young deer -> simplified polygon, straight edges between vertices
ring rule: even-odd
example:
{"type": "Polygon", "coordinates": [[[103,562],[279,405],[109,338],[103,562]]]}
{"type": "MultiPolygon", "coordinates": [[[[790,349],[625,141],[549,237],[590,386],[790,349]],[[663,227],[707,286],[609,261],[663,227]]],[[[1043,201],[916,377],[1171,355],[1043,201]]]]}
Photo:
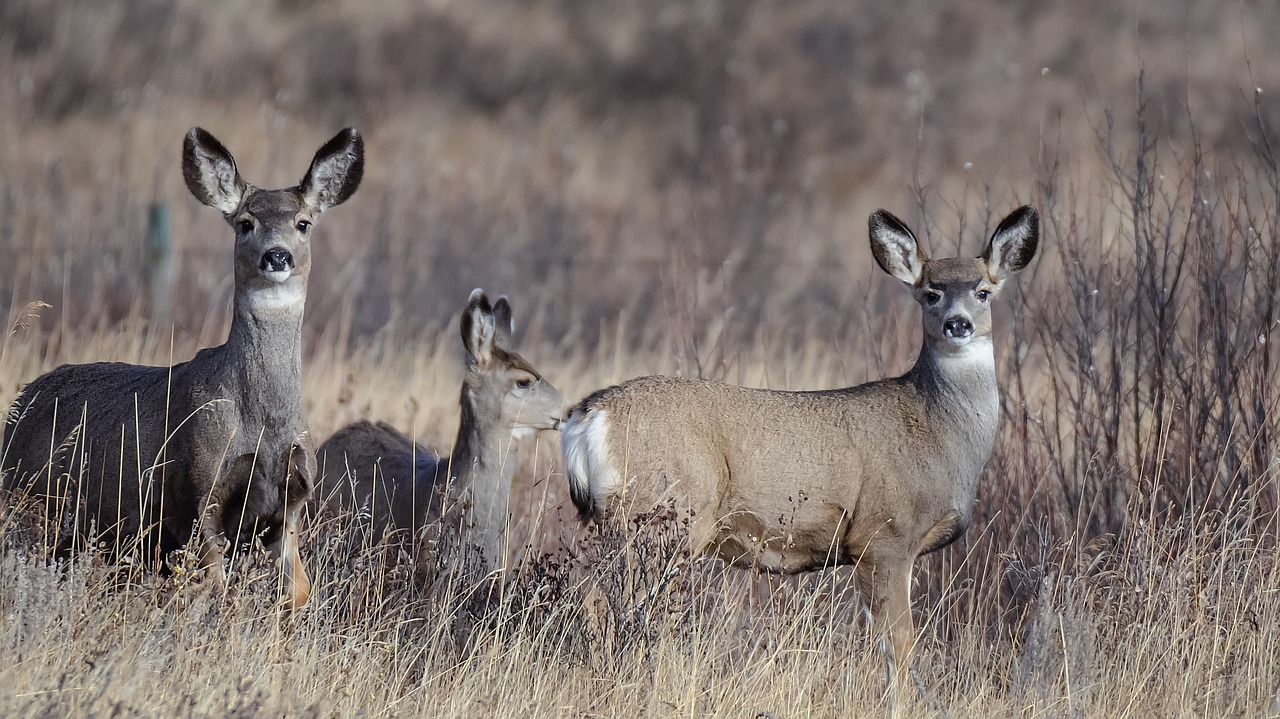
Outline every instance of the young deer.
{"type": "Polygon", "coordinates": [[[639,378],[592,394],[573,408],[562,434],[571,494],[584,520],[639,514],[670,500],[690,514],[691,546],[732,564],[788,574],[851,563],[876,625],[888,634],[898,667],[905,667],[914,638],[909,596],[913,560],[958,538],[970,520],[978,479],[993,448],[999,409],[989,304],[1009,276],[1027,266],[1037,249],[1038,219],[1034,209],[1022,206],[1001,222],[980,258],[929,259],[904,223],[881,209],[869,219],[872,251],[882,269],[909,285],[923,308],[923,343],[916,365],[902,376],[843,389],[803,392],[751,389],[707,381],[659,376],[639,378]]]}
{"type": "Polygon", "coordinates": [[[466,353],[466,373],[461,392],[461,421],[451,457],[437,457],[388,424],[359,421],[339,430],[320,447],[322,501],[345,508],[369,506],[375,537],[392,528],[407,529],[412,533],[439,518],[448,506],[470,506],[468,523],[486,569],[499,564],[499,535],[506,521],[508,500],[517,462],[513,452],[517,435],[560,427],[566,403],[561,394],[522,357],[510,350],[513,327],[511,309],[506,297],[501,297],[491,306],[483,290],[475,289],[461,317],[461,334],[466,353]]]}
{"type": "Polygon", "coordinates": [[[64,553],[93,533],[116,552],[140,551],[161,556],[182,546],[198,531],[202,564],[218,582],[225,579],[223,559],[258,536],[281,562],[289,607],[301,607],[311,588],[299,555],[296,519],[313,483],[315,461],[308,434],[301,390],[301,331],[311,257],[312,224],[322,212],[349,199],[361,181],[364,143],[355,129],[345,129],[319,149],[301,184],[282,190],[260,190],[241,179],[231,154],[207,131],[193,127],[184,140],[183,173],[188,188],[199,201],[222,212],[235,233],[233,318],[227,343],[198,352],[190,361],[166,368],[110,362],[62,366],[28,384],[11,406],[5,428],[3,466],[5,486],[43,501],[64,553]]]}

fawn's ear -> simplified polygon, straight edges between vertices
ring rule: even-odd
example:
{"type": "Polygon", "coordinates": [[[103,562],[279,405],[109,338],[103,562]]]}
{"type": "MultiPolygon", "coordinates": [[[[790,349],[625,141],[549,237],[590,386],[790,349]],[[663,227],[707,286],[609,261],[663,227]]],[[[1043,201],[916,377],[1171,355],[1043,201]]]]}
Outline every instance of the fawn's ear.
{"type": "Polygon", "coordinates": [[[364,149],[362,138],[354,128],[345,128],[318,150],[308,171],[298,187],[306,203],[317,214],[344,202],[352,196],[360,184],[363,175],[364,149]]]}
{"type": "Polygon", "coordinates": [[[468,364],[480,368],[486,367],[491,359],[497,327],[494,311],[482,289],[476,288],[470,294],[467,307],[461,317],[461,332],[463,343],[468,355],[468,364]]]}
{"type": "Polygon", "coordinates": [[[511,306],[507,297],[503,295],[498,298],[492,307],[496,326],[496,344],[509,349],[512,345],[512,339],[514,332],[514,324],[511,306]]]}
{"type": "Polygon", "coordinates": [[[1038,212],[1030,206],[1021,206],[1001,221],[980,258],[985,261],[990,278],[998,284],[1012,274],[1021,270],[1028,265],[1035,255],[1038,245],[1038,212]]]}
{"type": "Polygon", "coordinates": [[[928,257],[920,247],[912,232],[903,222],[889,212],[881,209],[871,214],[868,222],[872,253],[877,262],[885,272],[914,287],[919,283],[923,270],[923,265],[928,261],[928,257]]]}
{"type": "Polygon", "coordinates": [[[194,127],[186,135],[183,146],[183,176],[188,188],[193,195],[204,204],[219,210],[226,215],[234,214],[249,187],[239,176],[234,158],[218,140],[202,128],[194,127]]]}

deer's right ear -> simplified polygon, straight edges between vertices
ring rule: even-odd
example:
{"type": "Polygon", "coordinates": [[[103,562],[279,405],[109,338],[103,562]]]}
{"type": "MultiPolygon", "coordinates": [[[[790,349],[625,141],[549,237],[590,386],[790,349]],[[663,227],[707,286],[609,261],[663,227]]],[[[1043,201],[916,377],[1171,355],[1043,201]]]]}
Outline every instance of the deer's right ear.
{"type": "Polygon", "coordinates": [[[497,329],[493,309],[482,289],[476,288],[471,292],[467,307],[461,316],[461,333],[464,346],[468,354],[468,363],[482,368],[488,364],[492,356],[494,341],[497,329]]]}
{"type": "Polygon", "coordinates": [[[923,271],[923,266],[928,259],[913,234],[901,220],[885,210],[878,210],[869,216],[869,233],[873,255],[880,266],[885,272],[912,286],[916,286],[919,282],[923,271]]]}
{"type": "Polygon", "coordinates": [[[190,192],[204,204],[219,210],[226,215],[233,213],[239,207],[248,186],[239,176],[234,159],[227,149],[215,138],[202,128],[195,127],[188,132],[184,140],[183,151],[183,175],[190,192]]]}
{"type": "Polygon", "coordinates": [[[345,128],[318,150],[308,171],[299,186],[305,201],[317,214],[344,202],[352,196],[362,180],[364,157],[364,145],[360,134],[353,128],[345,128]]]}

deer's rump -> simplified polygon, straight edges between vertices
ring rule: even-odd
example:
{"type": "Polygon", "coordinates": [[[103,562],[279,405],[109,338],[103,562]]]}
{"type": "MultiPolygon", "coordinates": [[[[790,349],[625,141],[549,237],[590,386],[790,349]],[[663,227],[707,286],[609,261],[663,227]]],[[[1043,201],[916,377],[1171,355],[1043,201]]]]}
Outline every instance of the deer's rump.
{"type": "Polygon", "coordinates": [[[138,536],[143,526],[153,529],[145,539],[158,542],[162,551],[177,549],[189,538],[166,528],[175,526],[172,518],[184,518],[188,528],[196,517],[196,503],[183,493],[166,491],[167,461],[177,449],[174,442],[166,443],[180,425],[188,402],[169,395],[171,368],[112,363],[64,365],[32,381],[11,404],[5,426],[3,471],[5,488],[45,503],[47,516],[60,527],[63,546],[92,530],[106,544],[138,536]],[[160,523],[162,515],[172,521],[160,523]]]}

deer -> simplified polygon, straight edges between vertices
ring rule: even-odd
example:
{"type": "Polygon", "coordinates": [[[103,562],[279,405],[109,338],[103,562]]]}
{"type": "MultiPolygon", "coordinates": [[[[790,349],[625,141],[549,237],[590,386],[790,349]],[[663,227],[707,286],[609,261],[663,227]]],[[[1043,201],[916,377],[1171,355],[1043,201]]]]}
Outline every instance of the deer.
{"type": "Polygon", "coordinates": [[[5,488],[40,501],[56,535],[54,543],[61,555],[95,541],[119,555],[135,551],[160,559],[190,544],[205,574],[220,586],[227,578],[226,560],[258,538],[280,566],[286,608],[297,609],[305,605],[312,587],[299,553],[299,515],[314,483],[315,463],[302,396],[302,324],[310,270],[313,224],[323,212],[348,200],[360,185],[364,163],[363,139],[354,128],[345,128],[320,148],[299,185],[285,189],[261,190],[242,179],[232,154],[208,131],[196,126],[184,136],[182,170],[186,186],[198,201],[221,212],[234,232],[232,319],[226,343],[198,351],[190,360],[171,366],[148,366],[111,362],[63,365],[25,385],[10,407],[4,430],[2,466],[5,488]]]}
{"type": "Polygon", "coordinates": [[[516,437],[560,428],[567,404],[561,393],[526,360],[511,349],[514,327],[510,303],[504,295],[491,305],[483,289],[473,289],[461,317],[461,336],[466,355],[466,370],[461,389],[459,429],[450,456],[435,455],[386,422],[359,421],[341,428],[322,444],[317,454],[322,465],[320,499],[333,509],[368,509],[374,537],[383,537],[388,531],[407,530],[411,536],[454,511],[465,511],[470,546],[478,553],[481,569],[487,572],[498,565],[501,551],[500,534],[505,525],[512,482],[517,466],[516,437]]]}
{"type": "Polygon", "coordinates": [[[979,478],[992,452],[998,427],[999,399],[992,333],[991,303],[1009,278],[1030,263],[1038,245],[1038,214],[1024,205],[1000,221],[980,257],[930,259],[909,228],[891,213],[879,209],[868,218],[871,247],[879,267],[908,286],[922,308],[923,342],[916,362],[905,374],[846,388],[815,391],[785,391],[749,388],[698,379],[663,376],[640,377],[590,394],[571,409],[561,435],[571,498],[584,522],[602,524],[615,518],[636,519],[664,504],[685,512],[691,551],[715,557],[729,565],[790,574],[849,564],[877,632],[885,640],[887,664],[906,670],[915,635],[910,603],[913,564],[918,557],[946,546],[962,535],[972,517],[979,478]]]}

